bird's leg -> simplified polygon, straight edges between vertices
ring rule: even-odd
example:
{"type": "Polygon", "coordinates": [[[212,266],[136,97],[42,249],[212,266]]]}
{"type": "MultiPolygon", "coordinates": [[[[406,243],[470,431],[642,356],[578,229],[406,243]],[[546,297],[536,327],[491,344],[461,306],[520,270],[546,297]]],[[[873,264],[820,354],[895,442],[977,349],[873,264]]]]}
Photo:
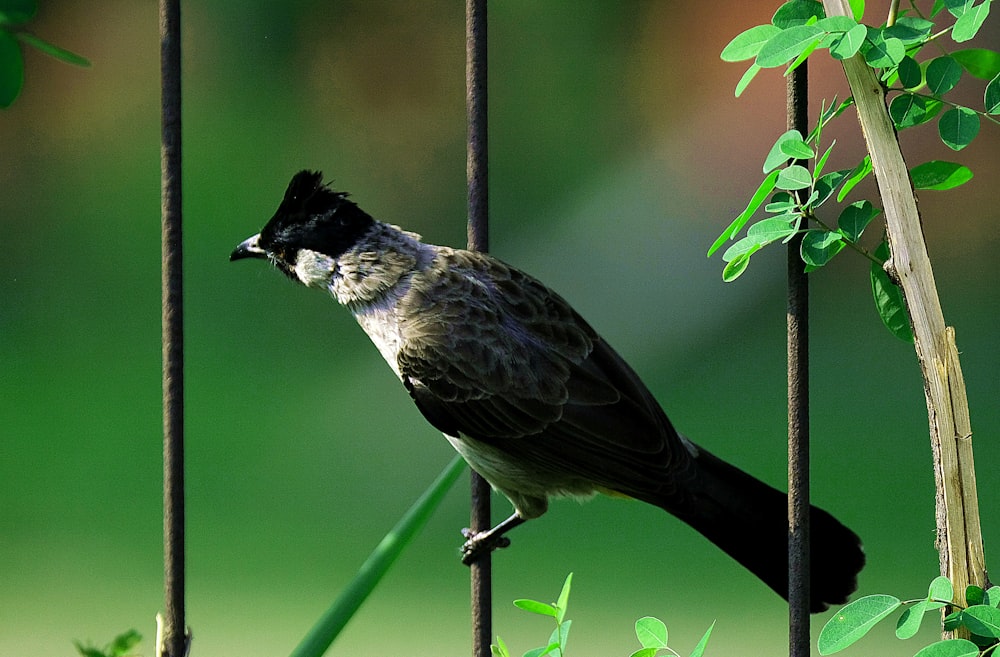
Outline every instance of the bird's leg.
{"type": "Polygon", "coordinates": [[[462,530],[463,536],[467,539],[462,548],[462,562],[468,566],[485,553],[489,553],[496,549],[509,546],[511,540],[505,536],[506,532],[525,522],[525,518],[515,513],[489,530],[473,533],[468,527],[462,530]]]}

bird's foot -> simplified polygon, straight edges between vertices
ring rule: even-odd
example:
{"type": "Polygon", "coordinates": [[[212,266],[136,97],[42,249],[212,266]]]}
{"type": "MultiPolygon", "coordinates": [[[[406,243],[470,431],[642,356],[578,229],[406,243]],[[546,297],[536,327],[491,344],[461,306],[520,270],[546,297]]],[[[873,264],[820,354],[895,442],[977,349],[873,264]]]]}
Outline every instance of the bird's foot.
{"type": "Polygon", "coordinates": [[[499,526],[489,530],[478,532],[474,532],[467,528],[462,529],[462,535],[467,539],[462,548],[462,562],[466,565],[470,565],[486,554],[490,554],[496,549],[508,547],[512,541],[501,532],[499,526]]]}

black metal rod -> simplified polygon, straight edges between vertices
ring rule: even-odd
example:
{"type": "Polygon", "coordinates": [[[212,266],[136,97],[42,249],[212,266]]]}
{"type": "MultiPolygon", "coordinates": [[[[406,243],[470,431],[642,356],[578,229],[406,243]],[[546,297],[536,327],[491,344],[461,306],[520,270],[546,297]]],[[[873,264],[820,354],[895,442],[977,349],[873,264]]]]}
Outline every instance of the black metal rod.
{"type": "MultiPolygon", "coordinates": [[[[789,657],[808,657],[810,653],[810,625],[809,436],[808,283],[800,251],[801,238],[789,242],[787,255],[788,271],[787,328],[788,374],[789,574],[789,657]]],[[[808,133],[808,84],[807,65],[804,61],[787,79],[787,129],[797,129],[804,135],[808,133]]]]}
{"type": "Polygon", "coordinates": [[[164,583],[165,605],[162,630],[162,657],[183,657],[186,651],[185,609],[184,470],[183,440],[184,426],[183,367],[183,325],[181,211],[181,81],[180,0],[161,0],[159,21],[161,48],[162,120],[161,135],[161,204],[162,288],[163,442],[164,476],[164,583]]]}
{"type": "Polygon", "coordinates": [[[485,0],[466,0],[466,99],[468,132],[467,173],[469,209],[468,224],[468,243],[470,250],[489,251],[488,226],[488,156],[487,111],[487,29],[485,0]]]}
{"type": "MultiPolygon", "coordinates": [[[[466,100],[468,133],[467,150],[468,214],[468,247],[473,250],[488,251],[488,165],[487,112],[487,27],[486,0],[466,0],[466,100]]],[[[492,634],[492,583],[491,556],[488,550],[470,565],[473,657],[489,657],[492,634]]],[[[490,500],[490,486],[477,472],[471,470],[471,509],[470,528],[473,533],[491,528],[490,500]]]]}

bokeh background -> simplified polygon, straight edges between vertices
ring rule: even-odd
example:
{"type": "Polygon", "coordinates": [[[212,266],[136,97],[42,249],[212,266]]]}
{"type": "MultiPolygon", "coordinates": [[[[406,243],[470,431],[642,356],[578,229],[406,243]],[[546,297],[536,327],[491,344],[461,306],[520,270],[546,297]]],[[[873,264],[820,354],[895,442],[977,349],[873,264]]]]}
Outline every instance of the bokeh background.
{"type": "MultiPolygon", "coordinates": [[[[292,173],[318,168],[375,216],[417,231],[433,242],[461,246],[465,239],[464,17],[461,3],[325,2],[188,2],[184,9],[184,177],[187,359],[188,609],[196,656],[286,655],[344,585],[372,547],[453,455],[418,413],[348,313],[257,262],[228,263],[228,252],[270,218],[292,173]]],[[[717,55],[734,34],[768,20],[777,3],[507,1],[490,6],[490,182],[493,252],[557,288],[633,363],[684,433],[775,485],[785,485],[783,252],[768,248],[735,285],[721,283],[721,260],[703,254],[757,186],[763,154],[784,127],[783,79],[765,71],[740,100],[732,92],[745,67],[721,62],[717,55]]],[[[155,2],[44,2],[32,31],[92,59],[91,70],[74,69],[28,49],[25,93],[0,119],[0,433],[0,656],[74,655],[73,639],[102,644],[131,626],[148,636],[139,652],[152,655],[153,618],[161,603],[159,261],[158,46],[155,2]]],[[[641,504],[601,499],[555,503],[547,517],[516,530],[513,547],[495,558],[496,629],[517,654],[548,639],[549,625],[511,607],[514,598],[554,599],[567,572],[574,572],[572,652],[577,655],[627,654],[637,648],[631,624],[645,614],[665,619],[682,654],[717,620],[709,654],[783,654],[787,638],[784,602],[681,523],[641,504]]],[[[884,331],[871,305],[866,262],[847,253],[812,277],[813,498],[864,536],[869,560],[860,590],[919,597],[935,573],[933,487],[923,393],[913,350],[884,331]]],[[[1000,293],[996,262],[1000,128],[984,123],[980,139],[958,156],[939,143],[933,125],[903,134],[909,162],[956,158],[972,167],[977,177],[961,191],[921,194],[922,213],[947,320],[956,326],[973,417],[988,559],[996,550],[1000,411],[996,330],[1000,293]]],[[[459,529],[468,522],[464,480],[341,637],[331,655],[461,655],[469,652],[467,570],[458,562],[459,529]]],[[[840,140],[831,167],[852,167],[862,151],[849,113],[829,132],[840,140]]],[[[812,102],[846,92],[838,68],[819,57],[812,69],[812,102]]],[[[910,655],[887,625],[849,654],[910,655]]],[[[1000,47],[996,22],[979,43],[1000,47]]],[[[968,103],[981,102],[981,84],[966,89],[968,103]]],[[[510,509],[496,497],[497,520],[510,509]]]]}

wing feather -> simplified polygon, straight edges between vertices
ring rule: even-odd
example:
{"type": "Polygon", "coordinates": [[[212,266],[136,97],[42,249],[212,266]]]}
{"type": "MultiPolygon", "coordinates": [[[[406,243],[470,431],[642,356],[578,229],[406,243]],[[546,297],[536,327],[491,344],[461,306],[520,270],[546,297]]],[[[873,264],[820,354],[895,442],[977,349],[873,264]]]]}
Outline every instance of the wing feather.
{"type": "Polygon", "coordinates": [[[410,293],[402,301],[399,314],[402,343],[398,358],[399,370],[420,411],[440,430],[455,437],[466,436],[488,444],[507,456],[515,469],[533,469],[541,481],[550,481],[554,491],[563,487],[563,482],[585,480],[600,488],[632,495],[678,492],[678,483],[691,469],[692,456],[651,394],[624,360],[560,297],[533,278],[484,254],[444,249],[429,271],[414,279],[410,293]]]}

